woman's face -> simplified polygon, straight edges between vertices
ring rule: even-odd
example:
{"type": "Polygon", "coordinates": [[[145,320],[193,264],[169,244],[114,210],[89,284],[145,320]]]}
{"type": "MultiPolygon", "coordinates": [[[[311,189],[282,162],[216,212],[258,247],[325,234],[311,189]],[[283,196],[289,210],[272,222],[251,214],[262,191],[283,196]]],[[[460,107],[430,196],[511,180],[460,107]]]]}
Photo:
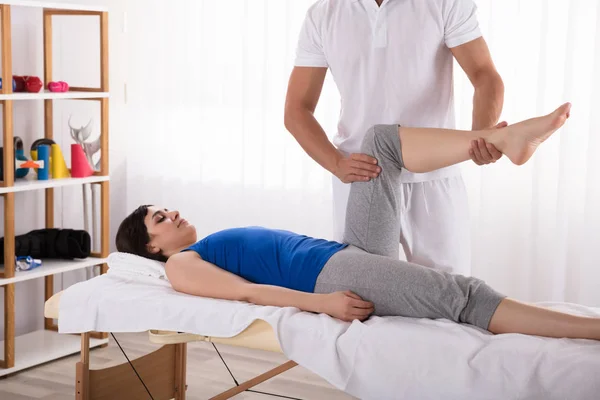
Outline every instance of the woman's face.
{"type": "Polygon", "coordinates": [[[181,218],[178,211],[170,210],[154,206],[150,206],[144,221],[150,237],[149,250],[154,253],[161,251],[167,257],[176,252],[196,242],[196,230],[194,226],[181,218]]]}

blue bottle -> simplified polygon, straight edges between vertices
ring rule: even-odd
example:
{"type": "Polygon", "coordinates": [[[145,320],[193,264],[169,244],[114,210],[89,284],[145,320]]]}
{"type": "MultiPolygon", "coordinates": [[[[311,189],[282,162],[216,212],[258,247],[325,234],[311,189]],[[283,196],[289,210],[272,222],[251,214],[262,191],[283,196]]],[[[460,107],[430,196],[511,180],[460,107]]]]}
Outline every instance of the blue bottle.
{"type": "Polygon", "coordinates": [[[49,170],[50,164],[49,166],[50,152],[50,146],[46,145],[40,145],[37,149],[37,154],[38,160],[44,162],[43,168],[38,168],[38,180],[49,180],[49,170]]]}

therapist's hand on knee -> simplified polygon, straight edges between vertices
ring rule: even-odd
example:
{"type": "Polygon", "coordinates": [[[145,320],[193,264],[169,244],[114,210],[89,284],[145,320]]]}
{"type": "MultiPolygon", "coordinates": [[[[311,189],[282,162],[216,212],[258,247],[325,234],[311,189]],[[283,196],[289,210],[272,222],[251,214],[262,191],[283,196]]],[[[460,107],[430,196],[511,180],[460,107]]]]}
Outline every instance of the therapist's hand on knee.
{"type": "Polygon", "coordinates": [[[343,292],[336,292],[323,295],[322,309],[321,311],[326,314],[344,321],[350,322],[356,319],[362,321],[368,318],[374,311],[374,305],[370,302],[362,300],[361,297],[350,291],[345,291],[343,292]]]}
{"type": "Polygon", "coordinates": [[[341,156],[337,161],[334,175],[344,183],[361,182],[368,181],[379,176],[381,169],[377,164],[377,159],[376,159],[365,154],[354,153],[347,157],[341,156]]]}

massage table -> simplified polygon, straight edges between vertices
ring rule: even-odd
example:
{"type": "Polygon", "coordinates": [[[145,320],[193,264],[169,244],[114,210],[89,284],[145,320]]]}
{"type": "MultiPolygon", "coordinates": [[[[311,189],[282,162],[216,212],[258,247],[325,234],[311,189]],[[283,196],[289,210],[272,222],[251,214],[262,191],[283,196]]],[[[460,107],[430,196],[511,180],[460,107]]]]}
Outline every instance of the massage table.
{"type": "MultiPolygon", "coordinates": [[[[197,341],[227,344],[282,353],[289,361],[266,373],[213,397],[213,399],[228,399],[299,364],[324,379],[340,391],[361,399],[436,399],[459,400],[475,398],[488,400],[525,398],[551,400],[596,400],[600,391],[600,343],[594,341],[553,339],[514,334],[494,335],[476,328],[448,321],[397,317],[372,317],[365,321],[344,322],[323,314],[305,312],[293,307],[261,306],[245,302],[205,298],[176,292],[165,279],[122,270],[115,264],[107,273],[70,286],[46,301],[45,317],[58,319],[59,333],[81,335],[81,359],[77,364],[76,399],[151,399],[142,382],[146,383],[154,399],[185,399],[187,343],[197,341]],[[151,342],[161,345],[159,349],[132,362],[99,370],[89,370],[89,341],[99,332],[147,332],[151,342]]],[[[545,303],[548,307],[589,316],[600,316],[600,310],[579,305],[545,303]]]]}
{"type": "MultiPolygon", "coordinates": [[[[185,399],[186,381],[186,363],[187,343],[201,341],[283,353],[271,326],[263,320],[256,320],[242,332],[235,337],[227,338],[212,337],[193,334],[154,330],[148,330],[150,342],[162,345],[158,350],[131,361],[133,365],[155,400],[175,399],[180,400],[185,399]]],[[[149,395],[132,368],[128,362],[104,369],[90,369],[89,360],[89,342],[91,332],[81,334],[81,359],[76,366],[76,400],[148,399],[149,395]]],[[[211,400],[221,400],[228,399],[242,392],[274,377],[296,366],[295,361],[289,361],[273,369],[211,398],[211,400]]],[[[44,313],[46,318],[58,319],[60,300],[63,292],[59,292],[46,301],[44,313]]]]}

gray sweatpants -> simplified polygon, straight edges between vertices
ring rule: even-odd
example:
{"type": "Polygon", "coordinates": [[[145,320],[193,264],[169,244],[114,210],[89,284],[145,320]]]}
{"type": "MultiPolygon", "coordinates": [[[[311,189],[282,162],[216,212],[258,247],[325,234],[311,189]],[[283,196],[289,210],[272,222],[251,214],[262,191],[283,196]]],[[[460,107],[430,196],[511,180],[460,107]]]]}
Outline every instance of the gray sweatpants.
{"type": "Polygon", "coordinates": [[[350,290],[375,305],[374,314],[380,316],[402,316],[418,318],[444,318],[457,322],[467,323],[486,329],[495,310],[504,297],[479,279],[452,274],[399,260],[400,217],[399,212],[400,184],[399,179],[403,166],[398,125],[378,125],[369,130],[363,141],[361,151],[376,158],[382,170],[379,177],[367,182],[352,182],[347,210],[344,242],[350,246],[331,257],[318,277],[315,288],[315,293],[327,293],[350,290]]]}

